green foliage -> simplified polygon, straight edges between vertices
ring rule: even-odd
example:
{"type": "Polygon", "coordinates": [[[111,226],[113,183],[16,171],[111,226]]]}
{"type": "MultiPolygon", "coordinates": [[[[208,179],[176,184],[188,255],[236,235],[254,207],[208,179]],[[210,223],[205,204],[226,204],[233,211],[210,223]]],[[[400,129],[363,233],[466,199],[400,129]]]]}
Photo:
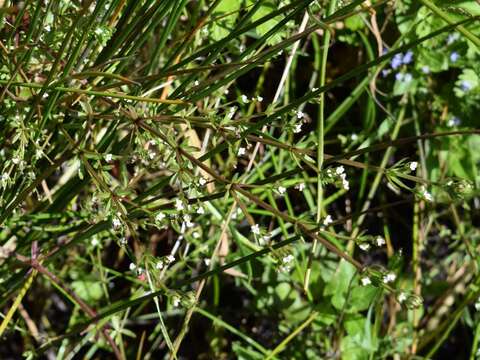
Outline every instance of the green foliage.
{"type": "Polygon", "coordinates": [[[114,359],[327,359],[431,358],[457,348],[451,358],[475,358],[480,337],[479,214],[480,6],[477,1],[338,1],[334,0],[96,1],[6,1],[0,1],[0,285],[1,294],[0,358],[114,359]]]}

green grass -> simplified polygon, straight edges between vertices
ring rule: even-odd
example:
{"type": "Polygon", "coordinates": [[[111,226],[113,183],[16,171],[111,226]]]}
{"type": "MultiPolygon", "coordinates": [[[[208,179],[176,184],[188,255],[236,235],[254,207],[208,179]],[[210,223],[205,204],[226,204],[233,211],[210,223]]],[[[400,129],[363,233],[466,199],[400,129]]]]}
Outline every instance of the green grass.
{"type": "Polygon", "coordinates": [[[227,0],[203,1],[105,0],[80,2],[63,0],[14,2],[0,1],[0,358],[97,359],[327,359],[437,358],[440,354],[456,358],[476,359],[479,334],[479,201],[480,5],[475,1],[449,2],[443,1],[227,0]]]}

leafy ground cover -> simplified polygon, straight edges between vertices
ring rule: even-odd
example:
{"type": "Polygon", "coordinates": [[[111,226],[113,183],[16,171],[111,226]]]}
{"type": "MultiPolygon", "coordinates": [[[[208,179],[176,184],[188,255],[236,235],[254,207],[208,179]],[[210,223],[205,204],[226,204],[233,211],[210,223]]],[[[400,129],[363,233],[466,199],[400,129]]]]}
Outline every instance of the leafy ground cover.
{"type": "Polygon", "coordinates": [[[478,1],[198,0],[4,1],[0,2],[0,358],[4,359],[395,359],[477,359],[480,332],[479,177],[480,149],[480,5],[478,1]]]}

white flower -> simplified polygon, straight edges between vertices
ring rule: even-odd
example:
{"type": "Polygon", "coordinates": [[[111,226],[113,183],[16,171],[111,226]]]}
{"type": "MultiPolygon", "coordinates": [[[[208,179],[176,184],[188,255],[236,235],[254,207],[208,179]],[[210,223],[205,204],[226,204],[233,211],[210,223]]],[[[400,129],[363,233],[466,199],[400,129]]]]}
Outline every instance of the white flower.
{"type": "Polygon", "coordinates": [[[195,80],[194,83],[195,86],[197,86],[201,83],[197,80],[195,80]]]}
{"type": "Polygon", "coordinates": [[[431,202],[433,201],[433,197],[425,188],[422,193],[422,195],[424,198],[426,200],[430,202],[431,202]]]}
{"type": "Polygon", "coordinates": [[[99,245],[99,241],[97,237],[93,237],[91,241],[91,245],[95,247],[99,245]]]}
{"type": "Polygon", "coordinates": [[[325,226],[327,226],[332,223],[333,223],[333,219],[332,219],[331,215],[327,215],[323,222],[324,227],[325,226]]]}
{"type": "Polygon", "coordinates": [[[369,277],[365,276],[366,277],[363,277],[360,279],[361,283],[363,286],[367,286],[367,285],[371,284],[371,281],[369,277]]]}
{"type": "Polygon", "coordinates": [[[254,234],[259,235],[260,233],[260,229],[258,224],[254,224],[256,225],[251,226],[251,232],[254,234]]]}
{"type": "Polygon", "coordinates": [[[207,258],[206,259],[205,257],[204,262],[206,266],[210,266],[211,262],[211,259],[207,258]]]}
{"type": "Polygon", "coordinates": [[[480,309],[480,299],[477,299],[477,300],[474,305],[476,310],[479,311],[480,309]]]}
{"type": "Polygon", "coordinates": [[[290,254],[282,258],[282,263],[285,264],[291,263],[294,260],[294,256],[290,254]]]}
{"type": "Polygon", "coordinates": [[[172,304],[174,307],[178,307],[180,304],[180,298],[176,297],[174,297],[172,303],[172,304]]]}
{"type": "Polygon", "coordinates": [[[128,242],[126,238],[124,237],[122,237],[119,241],[122,246],[125,246],[128,242]]]}
{"type": "Polygon", "coordinates": [[[244,103],[248,103],[248,98],[244,93],[241,97],[242,102],[244,103]]]}
{"type": "Polygon", "coordinates": [[[180,211],[184,210],[184,206],[182,201],[180,199],[176,199],[175,206],[176,210],[180,211]]]}
{"type": "Polygon", "coordinates": [[[232,119],[236,111],[236,107],[232,106],[231,108],[230,106],[228,113],[227,112],[227,117],[228,119],[232,119]]]}
{"type": "Polygon", "coordinates": [[[10,178],[8,174],[7,173],[3,173],[1,176],[0,181],[1,182],[3,187],[5,187],[8,183],[9,178],[10,178]]]}
{"type": "Polygon", "coordinates": [[[286,188],[282,186],[280,186],[278,187],[278,191],[280,194],[284,194],[286,192],[286,188]]]}
{"type": "Polygon", "coordinates": [[[364,251],[368,251],[366,250],[370,249],[370,244],[366,243],[361,243],[360,245],[359,243],[359,248],[364,251]]]}
{"type": "Polygon", "coordinates": [[[237,155],[240,156],[241,156],[245,155],[246,151],[245,148],[241,147],[238,149],[238,151],[237,155]]]}
{"type": "Polygon", "coordinates": [[[416,170],[418,166],[418,162],[410,162],[409,165],[409,167],[411,171],[415,171],[416,170]]]}
{"type": "Polygon", "coordinates": [[[166,217],[165,214],[160,212],[161,213],[159,213],[155,216],[155,220],[156,222],[160,222],[166,217]]]}
{"type": "Polygon", "coordinates": [[[110,154],[106,154],[105,157],[105,161],[110,162],[113,160],[113,155],[109,153],[110,154]]]}
{"type": "Polygon", "coordinates": [[[392,282],[396,280],[396,275],[394,273],[390,272],[383,276],[383,282],[386,284],[392,282]]]}
{"type": "Polygon", "coordinates": [[[205,213],[205,209],[201,206],[197,209],[196,213],[201,215],[205,213]]]}
{"type": "Polygon", "coordinates": [[[304,113],[300,110],[299,109],[296,113],[297,120],[298,119],[302,119],[304,117],[304,113]]]}
{"type": "Polygon", "coordinates": [[[263,101],[263,97],[261,96],[257,96],[256,100],[259,102],[262,102],[263,101]]]}
{"type": "Polygon", "coordinates": [[[260,237],[259,242],[262,246],[263,245],[267,244],[270,240],[272,236],[270,233],[266,233],[266,234],[261,237],[260,237]]]}
{"type": "Polygon", "coordinates": [[[376,238],[376,242],[377,246],[380,246],[378,247],[385,245],[386,243],[385,239],[383,237],[379,236],[376,238]]]}
{"type": "Polygon", "coordinates": [[[13,157],[12,160],[13,163],[15,164],[19,164],[21,160],[21,159],[17,157],[13,157]]]}
{"type": "Polygon", "coordinates": [[[301,182],[303,183],[300,183],[296,185],[295,184],[295,189],[300,190],[298,191],[303,191],[305,188],[305,183],[301,182]]]}
{"type": "Polygon", "coordinates": [[[355,133],[354,132],[351,136],[351,140],[354,141],[358,140],[358,135],[355,133]]]}
{"type": "Polygon", "coordinates": [[[44,154],[42,150],[43,149],[36,149],[35,153],[35,157],[36,159],[40,159],[43,155],[44,154]]]}
{"type": "Polygon", "coordinates": [[[200,236],[201,235],[197,232],[193,232],[192,234],[193,238],[198,239],[200,236]]]}
{"type": "Polygon", "coordinates": [[[130,271],[134,271],[136,269],[136,265],[134,263],[130,263],[129,267],[130,271]]]}
{"type": "Polygon", "coordinates": [[[340,166],[336,168],[335,171],[337,175],[340,175],[344,173],[345,172],[345,168],[342,166],[340,166]]]}
{"type": "Polygon", "coordinates": [[[407,300],[407,296],[406,293],[402,292],[398,295],[397,299],[399,303],[402,303],[407,300]]]}
{"type": "Polygon", "coordinates": [[[175,261],[175,257],[174,256],[170,254],[171,255],[167,255],[165,259],[165,262],[168,264],[170,264],[174,262],[175,261]]]}
{"type": "Polygon", "coordinates": [[[207,182],[207,180],[205,178],[201,177],[200,177],[199,181],[199,185],[202,186],[204,186],[207,182]]]}
{"type": "Polygon", "coordinates": [[[183,220],[186,227],[189,228],[193,227],[195,224],[191,222],[191,216],[187,214],[186,214],[183,216],[183,220]]]}
{"type": "Polygon", "coordinates": [[[298,124],[296,124],[293,131],[294,133],[298,133],[301,132],[302,124],[300,123],[298,124]]]}
{"type": "Polygon", "coordinates": [[[163,261],[158,261],[155,266],[156,269],[158,270],[162,270],[164,266],[164,265],[163,261]]]}
{"type": "Polygon", "coordinates": [[[342,185],[345,190],[349,190],[349,181],[344,179],[343,181],[342,179],[342,185]]]}
{"type": "Polygon", "coordinates": [[[112,221],[112,225],[115,230],[118,230],[121,226],[122,224],[119,218],[115,217],[112,221]]]}

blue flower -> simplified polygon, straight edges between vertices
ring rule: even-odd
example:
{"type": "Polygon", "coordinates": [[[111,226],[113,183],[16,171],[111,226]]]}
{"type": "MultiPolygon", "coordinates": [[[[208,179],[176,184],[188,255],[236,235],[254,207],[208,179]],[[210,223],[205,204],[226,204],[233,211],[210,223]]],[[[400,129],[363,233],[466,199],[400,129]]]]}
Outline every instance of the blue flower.
{"type": "Polygon", "coordinates": [[[452,127],[459,126],[461,124],[461,120],[457,117],[456,116],[452,117],[449,121],[448,119],[447,125],[448,127],[452,127]]]}
{"type": "Polygon", "coordinates": [[[465,80],[462,81],[460,86],[463,91],[466,92],[472,89],[473,86],[472,85],[469,81],[465,80]]]}
{"type": "Polygon", "coordinates": [[[430,73],[430,69],[429,66],[425,66],[427,65],[423,66],[422,67],[421,69],[424,74],[426,74],[430,73]]]}
{"type": "Polygon", "coordinates": [[[399,72],[400,73],[396,73],[395,76],[396,80],[398,81],[402,81],[404,78],[404,74],[399,72]]]}
{"type": "Polygon", "coordinates": [[[403,57],[402,62],[404,64],[408,64],[412,62],[413,58],[413,52],[410,50],[408,50],[403,57]]]}
{"type": "Polygon", "coordinates": [[[394,69],[396,69],[402,65],[403,55],[400,53],[394,56],[391,62],[391,67],[394,69]]]}
{"type": "Polygon", "coordinates": [[[450,61],[454,63],[455,62],[459,59],[460,55],[455,51],[453,51],[450,55],[450,61]]]}

